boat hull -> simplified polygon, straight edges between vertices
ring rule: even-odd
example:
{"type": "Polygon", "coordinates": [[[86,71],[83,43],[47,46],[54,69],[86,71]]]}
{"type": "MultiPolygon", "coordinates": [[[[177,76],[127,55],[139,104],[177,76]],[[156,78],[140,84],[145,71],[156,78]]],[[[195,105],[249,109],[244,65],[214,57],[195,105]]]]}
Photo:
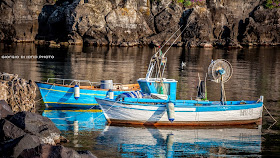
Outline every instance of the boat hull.
{"type": "Polygon", "coordinates": [[[255,123],[257,124],[261,124],[263,105],[262,103],[234,105],[222,105],[200,106],[196,106],[191,104],[179,105],[175,105],[175,119],[173,123],[169,122],[169,121],[165,104],[158,104],[154,105],[146,104],[139,104],[116,102],[112,100],[106,99],[96,99],[101,107],[108,122],[112,124],[123,124],[142,125],[165,126],[198,126],[221,125],[230,125],[251,124],[255,123]]]}
{"type": "MultiPolygon", "coordinates": [[[[46,83],[37,82],[37,83],[45,105],[48,108],[64,108],[62,109],[68,108],[89,109],[100,109],[97,102],[96,102],[95,98],[105,98],[108,91],[108,89],[100,89],[96,90],[92,89],[80,89],[80,95],[79,99],[76,100],[74,97],[74,87],[67,86],[63,86],[46,83]]],[[[118,95],[128,91],[114,91],[114,95],[115,97],[118,95]]]]}

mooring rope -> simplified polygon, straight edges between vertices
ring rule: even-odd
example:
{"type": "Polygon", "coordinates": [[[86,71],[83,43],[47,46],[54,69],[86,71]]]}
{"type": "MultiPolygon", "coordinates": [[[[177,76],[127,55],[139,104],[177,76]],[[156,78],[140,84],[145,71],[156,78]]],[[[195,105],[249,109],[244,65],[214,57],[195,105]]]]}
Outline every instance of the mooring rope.
{"type": "MultiPolygon", "coordinates": [[[[182,27],[184,25],[181,25],[170,37],[164,44],[164,45],[160,47],[162,48],[158,49],[161,50],[171,39],[182,27]]],[[[159,52],[160,51],[158,51],[158,52],[159,52]]]]}
{"type": "MultiPolygon", "coordinates": [[[[177,40],[183,33],[189,25],[192,20],[190,20],[183,30],[177,37],[169,47],[165,52],[163,55],[164,57],[165,55],[173,45],[177,40]]],[[[183,26],[183,25],[182,24],[182,26],[183,26]]]]}
{"type": "MultiPolygon", "coordinates": [[[[154,71],[150,69],[153,69],[153,67],[151,63],[154,57],[160,52],[161,52],[162,48],[168,43],[166,42],[169,42],[174,35],[181,29],[183,25],[181,25],[171,36],[165,43],[151,58],[150,64],[148,69],[147,74],[150,74],[148,73],[154,71]]],[[[176,38],[165,52],[165,53],[162,54],[161,57],[164,57],[165,55],[177,40],[184,32],[189,25],[192,21],[193,20],[190,20],[182,31],[176,38]]],[[[160,74],[159,73],[160,77],[162,77],[164,73],[165,65],[162,71],[162,73],[160,73],[161,69],[160,71],[161,66],[157,65],[154,66],[157,66],[159,70],[158,69],[157,77],[159,72],[160,74]]],[[[159,65],[158,61],[157,62],[159,65]]]]}
{"type": "MultiPolygon", "coordinates": [[[[102,113],[100,115],[93,119],[93,121],[100,117],[102,115],[104,115],[105,111],[102,110],[102,113]]],[[[111,107],[106,110],[107,113],[110,109],[111,111],[111,109],[115,104],[117,101],[115,101],[111,106],[111,107]]]]}
{"type": "MultiPolygon", "coordinates": [[[[104,115],[104,112],[108,112],[110,109],[111,111],[111,109],[115,104],[117,101],[115,101],[111,106],[110,108],[109,108],[105,111],[102,110],[102,113],[96,117],[91,121],[93,121],[100,117],[100,116],[104,115]]],[[[84,113],[79,113],[81,114],[77,114],[73,116],[70,116],[70,118],[73,117],[75,117],[84,113]]],[[[96,106],[92,106],[91,108],[87,109],[88,110],[92,109],[92,108],[96,106]]]]}
{"type": "Polygon", "coordinates": [[[264,104],[263,105],[264,108],[270,116],[275,122],[268,128],[268,130],[278,122],[271,114],[268,110],[264,104]]]}
{"type": "MultiPolygon", "coordinates": [[[[53,83],[46,95],[44,97],[46,98],[49,93],[54,85],[56,84],[54,83],[53,83]]],[[[35,103],[42,100],[43,98],[42,96],[41,98],[35,101],[35,103]]]]}

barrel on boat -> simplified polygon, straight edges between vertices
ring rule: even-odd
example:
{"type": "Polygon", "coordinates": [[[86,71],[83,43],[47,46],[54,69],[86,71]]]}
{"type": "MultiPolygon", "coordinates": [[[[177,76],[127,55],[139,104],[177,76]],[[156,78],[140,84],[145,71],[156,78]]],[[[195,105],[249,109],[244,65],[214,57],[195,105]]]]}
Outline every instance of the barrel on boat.
{"type": "Polygon", "coordinates": [[[101,84],[100,88],[103,89],[113,89],[113,81],[111,80],[101,80],[101,84]]]}

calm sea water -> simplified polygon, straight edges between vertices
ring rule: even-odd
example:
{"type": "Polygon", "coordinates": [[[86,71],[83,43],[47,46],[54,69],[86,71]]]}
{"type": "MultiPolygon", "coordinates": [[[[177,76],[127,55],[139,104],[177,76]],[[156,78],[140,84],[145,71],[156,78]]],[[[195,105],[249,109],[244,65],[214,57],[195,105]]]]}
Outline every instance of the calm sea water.
{"type": "MultiPolygon", "coordinates": [[[[88,150],[100,157],[211,157],[224,156],[245,157],[280,156],[280,124],[278,123],[271,127],[274,121],[265,110],[263,114],[263,125],[258,127],[231,127],[209,128],[178,128],[174,129],[166,128],[134,127],[107,126],[104,116],[99,112],[65,111],[45,111],[43,115],[50,117],[57,126],[70,141],[66,146],[72,147],[78,150],[88,150]],[[73,123],[74,119],[80,120],[78,133],[73,132],[73,123]]],[[[140,48],[136,47],[126,48],[112,47],[93,47],[71,46],[69,48],[53,49],[45,47],[37,47],[33,44],[20,44],[9,46],[0,45],[0,71],[18,74],[21,78],[44,81],[52,77],[98,81],[111,78],[116,83],[135,83],[138,78],[145,77],[150,58],[154,54],[154,49],[147,47],[140,48]]],[[[165,77],[178,80],[177,99],[195,99],[198,74],[204,78],[211,60],[222,58],[227,60],[233,65],[233,76],[225,85],[227,100],[255,100],[262,94],[265,99],[265,105],[275,119],[279,121],[280,101],[280,47],[254,47],[240,50],[204,49],[195,48],[191,49],[171,48],[167,54],[168,62],[165,77]],[[185,62],[186,66],[182,69],[181,62],[185,62]]],[[[209,100],[220,100],[220,85],[209,81],[207,85],[209,100]]],[[[42,113],[43,106],[39,105],[38,112],[42,113]]]]}

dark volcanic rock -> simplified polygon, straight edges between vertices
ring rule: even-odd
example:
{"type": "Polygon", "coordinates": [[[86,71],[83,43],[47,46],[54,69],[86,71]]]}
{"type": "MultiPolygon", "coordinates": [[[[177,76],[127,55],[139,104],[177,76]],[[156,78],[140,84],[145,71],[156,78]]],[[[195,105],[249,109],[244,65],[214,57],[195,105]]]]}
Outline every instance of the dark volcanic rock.
{"type": "Polygon", "coordinates": [[[66,42],[69,44],[80,44],[85,43],[89,45],[95,45],[99,46],[106,45],[126,46],[145,45],[161,45],[169,39],[177,29],[181,27],[181,30],[176,33],[167,44],[175,46],[182,46],[186,45],[191,46],[210,47],[212,46],[241,47],[239,43],[248,45],[255,44],[270,45],[279,44],[279,9],[264,9],[265,0],[238,0],[234,1],[228,0],[208,0],[200,2],[198,5],[192,5],[191,8],[186,8],[181,4],[176,1],[170,0],[156,0],[152,1],[144,0],[120,0],[116,1],[106,0],[96,0],[92,1],[84,0],[37,0],[33,1],[23,0],[14,1],[8,0],[2,0],[0,4],[1,8],[0,13],[0,41],[13,42],[30,41],[34,41],[35,35],[38,42],[43,40],[59,42],[66,42]],[[188,26],[182,36],[175,41],[176,37],[184,30],[185,26],[188,26]]]}
{"type": "Polygon", "coordinates": [[[13,123],[13,124],[27,132],[28,132],[39,137],[41,142],[44,143],[46,143],[54,145],[56,144],[55,141],[60,139],[60,132],[51,120],[38,114],[29,112],[19,112],[10,118],[9,121],[13,123]]]}
{"type": "Polygon", "coordinates": [[[39,157],[46,158],[85,158],[97,158],[92,153],[88,151],[82,152],[78,152],[72,149],[64,147],[65,146],[54,146],[43,144],[31,149],[26,149],[18,156],[21,158],[39,157]]]}
{"type": "Polygon", "coordinates": [[[16,35],[16,31],[14,26],[11,25],[13,24],[8,24],[1,21],[0,24],[0,42],[5,42],[10,44],[10,43],[14,42],[16,35]]]}
{"type": "Polygon", "coordinates": [[[14,139],[8,140],[10,141],[0,142],[0,156],[1,158],[12,157],[14,150],[13,150],[14,148],[20,141],[23,137],[22,135],[21,137],[14,139]]]}
{"type": "MultiPolygon", "coordinates": [[[[153,21],[153,25],[152,30],[155,30],[154,34],[148,37],[147,38],[146,44],[151,44],[156,46],[159,45],[163,45],[163,43],[167,42],[167,45],[171,45],[175,40],[177,36],[179,36],[181,32],[179,30],[176,34],[175,32],[180,28],[180,19],[182,15],[183,11],[183,8],[178,5],[177,3],[173,3],[172,1],[168,1],[164,3],[162,2],[155,2],[155,0],[153,4],[152,2],[152,12],[153,18],[152,16],[153,21]],[[166,41],[170,38],[171,38],[168,42],[166,41]],[[175,33],[173,37],[172,35],[175,33]]],[[[181,41],[181,38],[178,38],[176,42],[173,44],[176,44],[181,41]]]]}
{"type": "Polygon", "coordinates": [[[13,155],[11,156],[16,157],[18,157],[22,152],[23,151],[27,149],[31,149],[36,147],[40,145],[40,141],[38,137],[33,135],[27,134],[18,142],[18,143],[13,149],[13,155]]]}
{"type": "Polygon", "coordinates": [[[0,100],[0,118],[4,118],[8,116],[9,115],[13,115],[13,112],[9,105],[8,105],[6,101],[2,100],[0,100]]]}
{"type": "Polygon", "coordinates": [[[118,8],[111,11],[106,17],[106,22],[112,37],[110,38],[109,42],[113,44],[114,45],[119,45],[124,42],[139,42],[139,38],[140,39],[151,34],[152,32],[149,28],[144,19],[134,8],[129,8],[125,7],[127,8],[118,8]]]}
{"type": "Polygon", "coordinates": [[[26,134],[25,133],[23,130],[19,128],[9,121],[5,119],[1,119],[0,122],[0,142],[7,141],[11,139],[15,139],[20,137],[26,134]]]}
{"type": "Polygon", "coordinates": [[[1,0],[0,5],[1,9],[0,10],[0,20],[1,18],[0,27],[0,41],[6,41],[22,42],[26,42],[33,41],[38,31],[38,16],[41,11],[41,9],[46,2],[43,0],[34,0],[30,1],[26,0],[15,0],[17,1],[9,0],[1,0]]]}
{"type": "Polygon", "coordinates": [[[82,151],[78,152],[74,150],[57,144],[68,141],[62,136],[60,136],[60,132],[55,126],[49,119],[38,114],[33,113],[29,112],[19,112],[11,116],[10,116],[0,120],[0,157],[20,157],[24,158],[37,157],[48,158],[52,157],[65,158],[73,157],[80,158],[96,158],[91,152],[87,151],[82,151]]]}
{"type": "Polygon", "coordinates": [[[186,31],[183,36],[183,41],[187,43],[190,46],[199,46],[204,45],[207,43],[214,44],[220,46],[240,47],[239,42],[240,39],[238,37],[239,36],[240,22],[245,20],[254,9],[256,6],[260,5],[260,1],[253,0],[245,1],[246,0],[232,1],[228,0],[224,1],[208,0],[205,6],[197,6],[189,10],[186,10],[182,17],[182,21],[185,25],[190,22],[189,27],[186,31]]]}
{"type": "Polygon", "coordinates": [[[94,155],[89,151],[76,151],[80,154],[81,158],[98,158],[94,155]]]}
{"type": "Polygon", "coordinates": [[[207,4],[209,8],[212,17],[213,27],[213,35],[215,40],[214,43],[221,45],[238,47],[239,45],[238,37],[239,33],[239,29],[240,21],[241,21],[247,18],[254,9],[261,4],[260,0],[246,0],[230,1],[230,0],[215,2],[214,0],[210,0],[207,4]]]}
{"type": "Polygon", "coordinates": [[[79,36],[81,41],[86,43],[90,45],[108,45],[112,40],[109,29],[108,28],[105,21],[106,17],[112,10],[112,5],[110,1],[104,0],[97,0],[95,1],[90,1],[92,2],[84,3],[80,2],[76,9],[75,10],[77,14],[73,20],[74,24],[73,25],[73,32],[76,32],[79,36]]]}
{"type": "Polygon", "coordinates": [[[212,23],[209,11],[204,7],[200,7],[196,7],[185,11],[183,15],[181,20],[181,24],[183,24],[183,30],[186,26],[186,31],[182,34],[183,42],[184,42],[189,46],[199,46],[203,43],[211,43],[214,41],[212,31],[213,33],[213,23],[212,23]]]}
{"type": "Polygon", "coordinates": [[[119,45],[123,42],[139,42],[139,39],[150,35],[152,32],[146,23],[144,18],[141,13],[137,11],[137,6],[128,1],[124,1],[113,9],[112,2],[105,0],[88,1],[87,3],[79,0],[73,0],[73,2],[66,2],[59,6],[45,6],[40,14],[39,19],[40,28],[37,39],[45,39],[52,40],[67,41],[71,44],[81,44],[84,42],[91,45],[119,45]]]}
{"type": "Polygon", "coordinates": [[[251,17],[247,18],[244,22],[243,24],[243,28],[244,32],[240,32],[243,34],[240,34],[241,38],[241,42],[248,45],[255,44],[267,45],[276,44],[280,44],[280,9],[273,9],[269,10],[269,12],[261,6],[257,8],[253,13],[252,11],[251,17]]]}

